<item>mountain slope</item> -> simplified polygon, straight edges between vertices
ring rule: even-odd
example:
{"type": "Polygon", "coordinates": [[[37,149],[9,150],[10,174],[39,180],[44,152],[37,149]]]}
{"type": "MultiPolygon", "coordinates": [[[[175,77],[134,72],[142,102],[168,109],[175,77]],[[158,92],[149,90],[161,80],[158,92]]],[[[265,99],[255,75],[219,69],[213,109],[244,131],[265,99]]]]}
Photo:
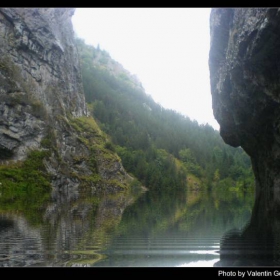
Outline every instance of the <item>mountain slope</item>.
{"type": "MultiPolygon", "coordinates": [[[[86,100],[90,105],[91,113],[98,121],[101,127],[111,138],[117,151],[121,157],[125,168],[139,179],[142,183],[151,188],[172,188],[185,186],[183,177],[190,173],[199,180],[210,186],[219,184],[240,186],[244,187],[253,185],[250,160],[241,148],[235,149],[225,144],[217,131],[208,125],[200,125],[195,121],[172,110],[163,108],[147,95],[140,82],[118,63],[111,59],[110,55],[105,51],[86,45],[81,39],[77,39],[78,50],[80,54],[83,83],[86,100]]],[[[189,176],[191,182],[194,177],[189,176]]]]}

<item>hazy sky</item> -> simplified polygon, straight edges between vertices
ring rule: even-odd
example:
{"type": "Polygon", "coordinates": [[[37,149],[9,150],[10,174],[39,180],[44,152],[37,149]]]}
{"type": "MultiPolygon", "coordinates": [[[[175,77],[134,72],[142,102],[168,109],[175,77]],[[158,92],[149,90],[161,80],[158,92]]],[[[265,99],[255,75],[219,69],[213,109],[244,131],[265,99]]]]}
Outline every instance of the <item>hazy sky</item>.
{"type": "Polygon", "coordinates": [[[95,46],[99,44],[101,49],[106,50],[112,58],[120,63],[132,74],[136,74],[145,89],[146,93],[151,95],[153,99],[164,107],[173,109],[196,120],[200,123],[208,123],[218,130],[219,126],[213,116],[211,99],[208,60],[210,41],[209,19],[210,9],[206,8],[77,8],[72,20],[75,31],[79,38],[84,38],[86,43],[95,46]]]}

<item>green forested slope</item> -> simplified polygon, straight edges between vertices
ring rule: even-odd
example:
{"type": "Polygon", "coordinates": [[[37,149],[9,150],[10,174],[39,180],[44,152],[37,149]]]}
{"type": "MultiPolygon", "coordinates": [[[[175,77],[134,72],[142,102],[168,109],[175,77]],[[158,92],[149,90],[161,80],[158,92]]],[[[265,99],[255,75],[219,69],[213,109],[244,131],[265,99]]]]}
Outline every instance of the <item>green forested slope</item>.
{"type": "Polygon", "coordinates": [[[243,190],[254,185],[250,159],[241,148],[232,148],[224,143],[218,132],[209,125],[200,125],[175,111],[164,108],[147,95],[140,82],[118,63],[112,59],[106,51],[86,45],[81,39],[76,39],[80,55],[85,96],[91,112],[98,122],[100,126],[111,138],[112,144],[110,148],[118,152],[127,171],[132,173],[143,184],[151,189],[172,189],[185,187],[187,182],[191,183],[190,179],[197,182],[198,187],[203,185],[209,187],[232,187],[243,190]],[[185,181],[187,176],[189,180],[185,181]]]}

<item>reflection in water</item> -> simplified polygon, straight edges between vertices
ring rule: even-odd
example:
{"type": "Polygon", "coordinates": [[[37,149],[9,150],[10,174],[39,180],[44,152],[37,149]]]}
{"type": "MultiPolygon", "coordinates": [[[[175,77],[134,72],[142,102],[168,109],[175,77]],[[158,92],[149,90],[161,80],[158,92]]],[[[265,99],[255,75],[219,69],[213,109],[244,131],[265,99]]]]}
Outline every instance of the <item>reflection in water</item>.
{"type": "Polygon", "coordinates": [[[39,258],[36,252],[43,251],[43,245],[40,238],[40,233],[38,229],[33,228],[29,226],[24,217],[20,215],[8,214],[2,214],[0,217],[0,262],[1,266],[25,266],[31,265],[37,261],[35,260],[39,258]]]}
{"type": "Polygon", "coordinates": [[[214,265],[219,259],[213,259],[215,260],[207,261],[198,261],[194,262],[184,263],[180,265],[177,266],[180,267],[213,267],[214,265]]]}
{"type": "MultiPolygon", "coordinates": [[[[108,235],[120,221],[123,210],[136,198],[130,193],[119,193],[114,195],[98,196],[92,195],[88,192],[80,192],[73,197],[61,192],[53,192],[52,199],[47,205],[45,211],[38,211],[37,216],[33,214],[29,215],[27,210],[23,213],[18,213],[15,208],[13,211],[1,211],[0,220],[0,266],[90,266],[104,257],[98,252],[102,248],[106,248],[108,235]]],[[[2,197],[3,204],[5,202],[2,197]]]]}
{"type": "Polygon", "coordinates": [[[95,266],[123,266],[127,267],[132,266],[155,266],[159,267],[168,266],[186,266],[193,264],[204,266],[212,265],[218,261],[219,255],[220,240],[224,233],[233,227],[240,228],[244,226],[250,217],[253,197],[252,194],[242,194],[232,191],[226,191],[218,190],[211,192],[195,191],[182,195],[182,193],[170,193],[148,192],[125,210],[121,221],[117,229],[110,245],[107,250],[102,252],[108,257],[95,264],[95,266]]]}
{"type": "Polygon", "coordinates": [[[280,213],[279,204],[276,200],[276,203],[268,196],[261,192],[257,194],[255,203],[250,221],[242,231],[235,231],[233,230],[226,233],[221,240],[220,261],[215,264],[215,266],[280,266],[280,213]]]}
{"type": "Polygon", "coordinates": [[[277,245],[275,249],[275,244],[272,238],[267,237],[264,232],[260,231],[258,233],[258,229],[253,227],[249,224],[245,230],[241,232],[235,231],[231,231],[226,234],[223,238],[221,242],[220,257],[220,261],[215,264],[215,266],[275,266],[279,265],[279,261],[277,264],[277,259],[275,259],[275,252],[277,255],[277,245]]]}
{"type": "MultiPolygon", "coordinates": [[[[0,266],[87,266],[106,267],[119,266],[123,267],[140,266],[203,266],[224,265],[226,258],[224,252],[231,247],[226,248],[228,241],[241,236],[237,231],[227,235],[222,242],[221,257],[219,262],[220,239],[233,228],[241,229],[250,218],[253,199],[252,193],[241,193],[236,190],[227,191],[216,189],[211,192],[172,190],[166,191],[150,191],[141,194],[129,192],[103,196],[97,196],[85,191],[80,191],[70,195],[65,192],[58,191],[53,193],[51,199],[35,213],[29,214],[27,209],[18,213],[15,209],[4,210],[0,209],[0,266]]],[[[2,196],[0,205],[5,204],[2,196]]]]}

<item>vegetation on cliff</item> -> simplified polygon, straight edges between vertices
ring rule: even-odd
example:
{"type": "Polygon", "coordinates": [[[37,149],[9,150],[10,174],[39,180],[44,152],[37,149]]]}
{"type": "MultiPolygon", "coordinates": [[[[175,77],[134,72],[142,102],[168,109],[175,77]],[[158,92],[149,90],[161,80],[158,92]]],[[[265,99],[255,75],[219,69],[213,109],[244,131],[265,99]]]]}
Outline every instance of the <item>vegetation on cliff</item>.
{"type": "Polygon", "coordinates": [[[23,212],[27,214],[27,218],[34,223],[41,221],[41,210],[43,210],[44,206],[50,199],[51,188],[50,177],[47,173],[42,160],[47,156],[48,152],[35,150],[29,152],[27,159],[23,162],[17,162],[6,165],[0,165],[0,212],[5,211],[15,212],[19,213],[23,212]]]}

